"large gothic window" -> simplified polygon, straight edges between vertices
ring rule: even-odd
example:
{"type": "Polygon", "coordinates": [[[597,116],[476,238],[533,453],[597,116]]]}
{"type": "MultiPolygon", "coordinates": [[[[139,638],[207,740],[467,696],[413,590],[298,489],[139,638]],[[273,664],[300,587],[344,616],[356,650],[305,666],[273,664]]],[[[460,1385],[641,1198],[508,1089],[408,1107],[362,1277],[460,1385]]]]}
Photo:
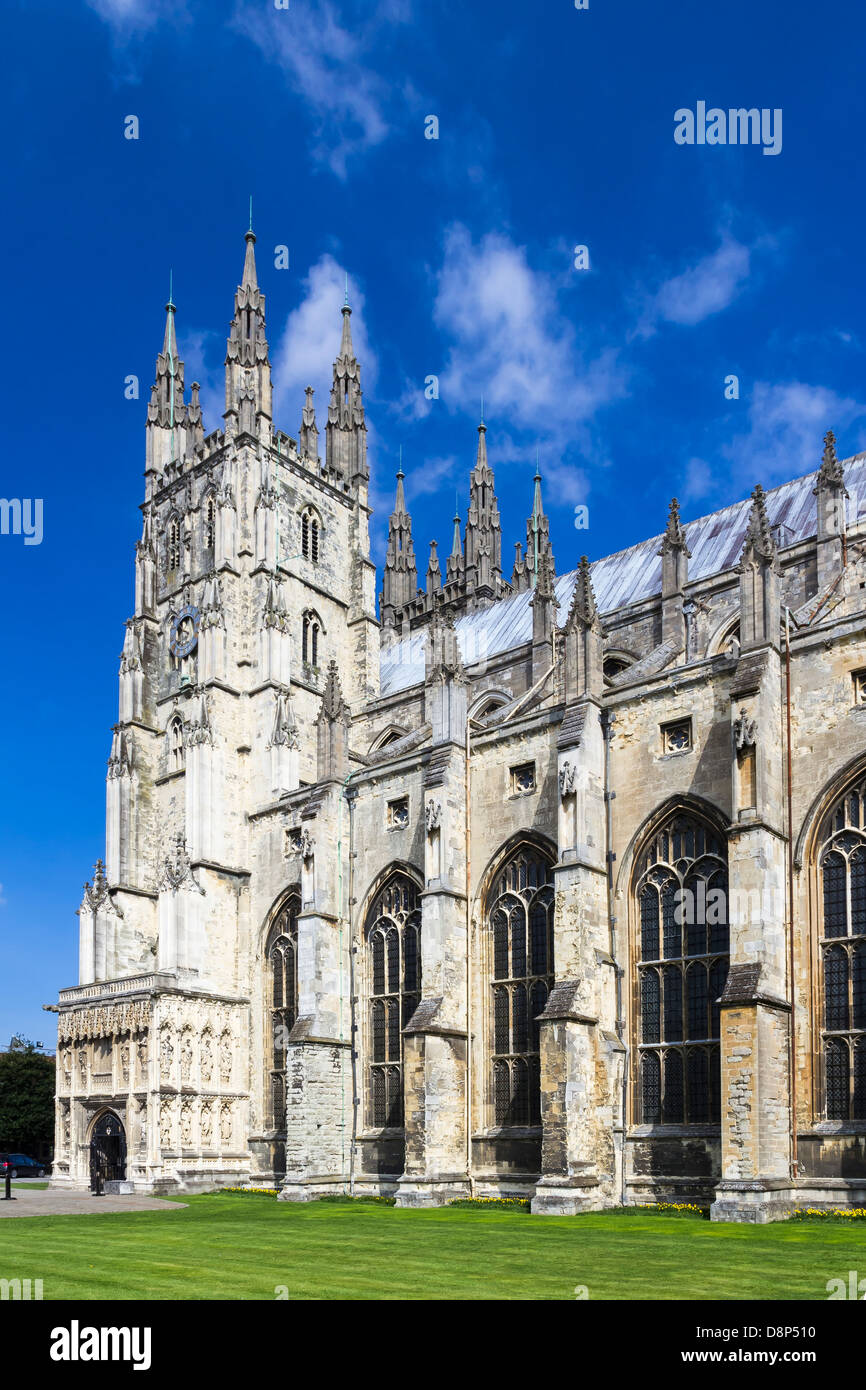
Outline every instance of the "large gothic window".
{"type": "Polygon", "coordinates": [[[822,1022],[825,1112],[827,1120],[866,1120],[866,779],[840,798],[824,823],[819,854],[820,897],[820,949],[823,983],[823,1017],[822,1022]]]}
{"type": "Polygon", "coordinates": [[[540,1061],[538,1017],[544,1009],[554,978],[553,941],[553,891],[548,858],[537,848],[523,845],[506,863],[496,877],[487,913],[492,953],[492,1090],[495,1125],[540,1125],[540,1061]]]}
{"type": "Polygon", "coordinates": [[[656,832],[638,862],[635,890],[637,911],[637,984],[635,1004],[638,1021],[637,1119],[644,1124],[704,1124],[720,1122],[720,1015],[718,1002],[728,974],[729,946],[726,844],[721,836],[692,814],[676,813],[656,832]]]}
{"type": "Polygon", "coordinates": [[[368,986],[368,1118],[373,1128],[400,1127],[403,1122],[402,1030],[408,1023],[421,999],[421,918],[419,888],[405,873],[395,873],[378,893],[368,914],[366,927],[368,986]]]}
{"type": "Polygon", "coordinates": [[[297,1017],[297,948],[298,942],[297,917],[300,907],[300,898],[294,892],[281,908],[268,935],[266,947],[269,1032],[270,1094],[271,1123],[275,1130],[284,1132],[286,1123],[286,1060],[288,1037],[297,1017]]]}

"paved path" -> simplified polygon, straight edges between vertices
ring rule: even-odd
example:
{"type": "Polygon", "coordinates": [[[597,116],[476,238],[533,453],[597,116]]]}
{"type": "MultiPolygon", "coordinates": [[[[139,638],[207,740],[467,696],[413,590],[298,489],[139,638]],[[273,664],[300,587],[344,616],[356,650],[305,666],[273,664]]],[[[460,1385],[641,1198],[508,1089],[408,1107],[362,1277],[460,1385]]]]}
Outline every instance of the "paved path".
{"type": "Polygon", "coordinates": [[[149,1211],[174,1211],[187,1204],[140,1195],[106,1195],[96,1198],[88,1192],[49,1188],[41,1190],[12,1186],[13,1201],[0,1201],[0,1217],[15,1217],[61,1215],[89,1215],[122,1212],[149,1211]]]}

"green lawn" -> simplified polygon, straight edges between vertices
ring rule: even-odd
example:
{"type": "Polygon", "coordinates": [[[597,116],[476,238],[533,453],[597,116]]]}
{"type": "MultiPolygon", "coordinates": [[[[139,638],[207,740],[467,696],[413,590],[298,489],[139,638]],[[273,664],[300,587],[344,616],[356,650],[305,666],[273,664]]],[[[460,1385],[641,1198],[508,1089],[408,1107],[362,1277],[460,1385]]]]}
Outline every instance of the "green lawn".
{"type": "Polygon", "coordinates": [[[765,1299],[826,1300],[826,1282],[856,1268],[866,1275],[866,1227],[784,1224],[754,1227],[642,1214],[598,1214],[569,1218],[537,1217],[511,1210],[404,1210],[370,1204],[284,1203],[263,1197],[217,1195],[192,1197],[181,1211],[10,1219],[0,1222],[0,1277],[43,1278],[45,1299],[274,1299],[276,1286],[286,1286],[289,1299],[574,1299],[576,1285],[587,1285],[590,1299],[765,1299]]]}

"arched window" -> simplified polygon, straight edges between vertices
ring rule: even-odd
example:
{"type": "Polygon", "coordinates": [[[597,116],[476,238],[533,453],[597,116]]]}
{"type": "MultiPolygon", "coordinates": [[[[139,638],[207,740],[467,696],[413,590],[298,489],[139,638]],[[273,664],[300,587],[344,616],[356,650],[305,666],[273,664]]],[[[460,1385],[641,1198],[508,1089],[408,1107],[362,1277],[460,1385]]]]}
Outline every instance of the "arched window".
{"type": "Polygon", "coordinates": [[[308,611],[303,614],[302,623],[302,662],[314,668],[319,666],[319,649],[321,630],[321,623],[316,612],[308,611]]]}
{"type": "Polygon", "coordinates": [[[544,1008],[554,980],[553,939],[553,912],[554,894],[550,878],[550,861],[540,849],[524,844],[509,859],[497,875],[488,905],[487,918],[492,950],[492,1094],[495,1125],[537,1125],[541,1124],[539,1024],[537,1020],[544,1008]]]}
{"type": "Polygon", "coordinates": [[[825,819],[821,834],[818,860],[820,884],[819,905],[823,1003],[824,1112],[828,1121],[866,1120],[866,778],[837,801],[825,819]]]}
{"type": "Polygon", "coordinates": [[[277,1131],[286,1131],[286,1055],[289,1034],[297,1019],[297,947],[298,943],[297,918],[300,907],[300,896],[293,892],[280,910],[268,934],[266,946],[267,974],[267,1001],[270,1036],[268,1046],[268,1060],[270,1064],[270,1107],[272,1127],[277,1131]]]}
{"type": "Polygon", "coordinates": [[[312,507],[307,507],[302,514],[301,521],[301,545],[303,557],[315,564],[319,562],[321,525],[318,515],[312,507]]]}
{"type": "Polygon", "coordinates": [[[645,1124],[699,1124],[720,1123],[720,998],[729,970],[729,943],[726,846],[722,837],[692,813],[676,812],[660,827],[638,861],[635,888],[637,931],[637,972],[635,1007],[638,1018],[638,1055],[636,1061],[636,1119],[645,1124]]]}
{"type": "Polygon", "coordinates": [[[403,1122],[402,1030],[408,1023],[421,999],[421,918],[419,888],[405,873],[396,872],[377,894],[367,916],[366,931],[368,984],[368,1116],[370,1125],[375,1128],[400,1127],[403,1122]]]}
{"type": "Polygon", "coordinates": [[[166,568],[169,573],[174,572],[180,568],[181,554],[181,531],[179,518],[175,516],[171,518],[168,524],[166,536],[166,568]]]}
{"type": "Polygon", "coordinates": [[[175,716],[169,723],[167,733],[168,755],[168,772],[175,772],[183,770],[185,766],[185,752],[183,726],[180,716],[175,716]]]}
{"type": "Polygon", "coordinates": [[[204,502],[203,515],[203,541],[204,549],[210,551],[214,550],[215,540],[216,507],[214,494],[209,492],[204,502]]]}

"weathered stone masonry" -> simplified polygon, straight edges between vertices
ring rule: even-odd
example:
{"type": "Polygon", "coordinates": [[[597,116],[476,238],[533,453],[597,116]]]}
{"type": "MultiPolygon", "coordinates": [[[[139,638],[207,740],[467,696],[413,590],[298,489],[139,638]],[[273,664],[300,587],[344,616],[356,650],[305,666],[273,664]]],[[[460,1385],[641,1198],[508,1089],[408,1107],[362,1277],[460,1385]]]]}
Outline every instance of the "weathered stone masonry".
{"type": "Polygon", "coordinates": [[[866,1201],[866,529],[856,502],[866,480],[866,455],[840,461],[829,433],[818,472],[684,525],[675,501],[662,535],[558,577],[539,476],[510,580],[503,575],[500,519],[484,423],[480,425],[465,528],[458,515],[444,567],[434,541],[422,585],[400,473],[378,608],[370,553],[365,409],[346,304],[321,457],[312,389],[307,391],[298,441],[274,427],[264,308],[250,231],[227,348],[225,427],[205,436],[195,383],[187,401],[171,303],[148,412],[142,536],[135,553],[135,609],[126,626],[108,771],[106,849],[80,904],[80,984],[60,993],[55,1183],[86,1185],[105,1130],[122,1133],[111,1176],[140,1190],[186,1190],[232,1182],[278,1183],[284,1199],[303,1200],[334,1189],[392,1193],[409,1206],[470,1194],[530,1194],[537,1212],[567,1212],[659,1198],[711,1201],[716,1219],[772,1220],[796,1205],[866,1201]]]}

